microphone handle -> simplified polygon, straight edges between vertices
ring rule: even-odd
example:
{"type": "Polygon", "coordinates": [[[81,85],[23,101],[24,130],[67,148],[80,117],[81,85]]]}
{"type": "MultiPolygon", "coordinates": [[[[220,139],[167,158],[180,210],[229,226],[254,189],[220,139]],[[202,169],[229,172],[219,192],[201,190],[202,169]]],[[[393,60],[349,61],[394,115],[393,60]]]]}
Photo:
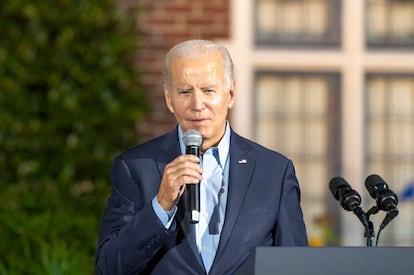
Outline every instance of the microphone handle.
{"type": "MultiPolygon", "coordinates": [[[[186,186],[187,202],[187,209],[189,213],[190,217],[190,223],[197,223],[199,222],[200,210],[200,187],[199,183],[195,184],[187,184],[186,186]]],[[[194,156],[200,157],[199,146],[189,145],[191,146],[186,146],[186,154],[196,155],[194,156]]]]}

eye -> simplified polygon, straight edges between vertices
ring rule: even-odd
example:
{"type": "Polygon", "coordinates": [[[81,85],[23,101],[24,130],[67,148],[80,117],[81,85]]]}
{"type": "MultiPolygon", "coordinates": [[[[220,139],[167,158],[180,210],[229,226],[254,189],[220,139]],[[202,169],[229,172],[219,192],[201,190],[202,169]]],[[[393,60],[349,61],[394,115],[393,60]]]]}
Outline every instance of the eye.
{"type": "Polygon", "coordinates": [[[211,88],[210,88],[203,89],[204,92],[209,93],[214,93],[215,91],[215,90],[211,88]]]}
{"type": "Polygon", "coordinates": [[[181,89],[177,92],[179,92],[179,94],[185,94],[183,95],[191,93],[192,90],[190,89],[181,89]]]}

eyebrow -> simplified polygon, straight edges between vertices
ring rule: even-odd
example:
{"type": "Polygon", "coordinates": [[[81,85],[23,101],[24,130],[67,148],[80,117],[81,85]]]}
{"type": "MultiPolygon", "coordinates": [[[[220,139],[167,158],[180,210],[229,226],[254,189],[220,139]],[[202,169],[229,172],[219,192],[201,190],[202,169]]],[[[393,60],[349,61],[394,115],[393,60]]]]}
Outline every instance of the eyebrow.
{"type": "MultiPolygon", "coordinates": [[[[214,89],[218,89],[219,85],[215,83],[208,83],[206,84],[201,86],[200,90],[214,89]]],[[[190,85],[183,85],[185,86],[177,87],[176,90],[178,92],[186,91],[190,91],[194,90],[194,87],[190,85]]]]}
{"type": "Polygon", "coordinates": [[[201,88],[202,89],[217,89],[218,85],[214,84],[210,84],[212,85],[207,85],[201,88]]]}
{"type": "Polygon", "coordinates": [[[187,86],[183,87],[179,87],[176,89],[178,92],[185,91],[189,91],[193,90],[193,87],[187,86]]]}

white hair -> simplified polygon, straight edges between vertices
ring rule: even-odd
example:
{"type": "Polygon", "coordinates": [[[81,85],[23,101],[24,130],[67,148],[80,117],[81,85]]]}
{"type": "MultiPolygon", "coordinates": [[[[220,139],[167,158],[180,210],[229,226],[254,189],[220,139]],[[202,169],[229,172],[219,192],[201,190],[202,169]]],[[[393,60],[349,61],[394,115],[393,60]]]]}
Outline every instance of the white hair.
{"type": "Polygon", "coordinates": [[[178,44],[171,48],[165,57],[163,67],[163,71],[164,83],[170,88],[170,76],[169,67],[172,62],[177,59],[183,57],[191,57],[200,56],[214,51],[218,51],[222,56],[225,68],[225,79],[227,88],[230,89],[231,86],[234,79],[233,67],[234,67],[232,59],[228,50],[223,46],[213,41],[207,40],[197,39],[192,40],[188,40],[178,44]]]}

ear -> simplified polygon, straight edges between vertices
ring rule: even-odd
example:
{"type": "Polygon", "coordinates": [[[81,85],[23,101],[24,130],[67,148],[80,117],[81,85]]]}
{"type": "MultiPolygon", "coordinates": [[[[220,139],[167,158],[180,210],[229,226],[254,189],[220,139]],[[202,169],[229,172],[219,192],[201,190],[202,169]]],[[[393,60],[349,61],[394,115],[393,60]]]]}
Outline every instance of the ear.
{"type": "Polygon", "coordinates": [[[229,91],[228,100],[228,107],[230,110],[233,106],[236,98],[236,96],[235,82],[233,79],[231,86],[231,87],[229,91]]]}
{"type": "Polygon", "coordinates": [[[164,91],[164,95],[166,104],[170,112],[174,114],[174,110],[171,97],[170,94],[170,93],[166,84],[165,83],[163,87],[164,91]]]}

